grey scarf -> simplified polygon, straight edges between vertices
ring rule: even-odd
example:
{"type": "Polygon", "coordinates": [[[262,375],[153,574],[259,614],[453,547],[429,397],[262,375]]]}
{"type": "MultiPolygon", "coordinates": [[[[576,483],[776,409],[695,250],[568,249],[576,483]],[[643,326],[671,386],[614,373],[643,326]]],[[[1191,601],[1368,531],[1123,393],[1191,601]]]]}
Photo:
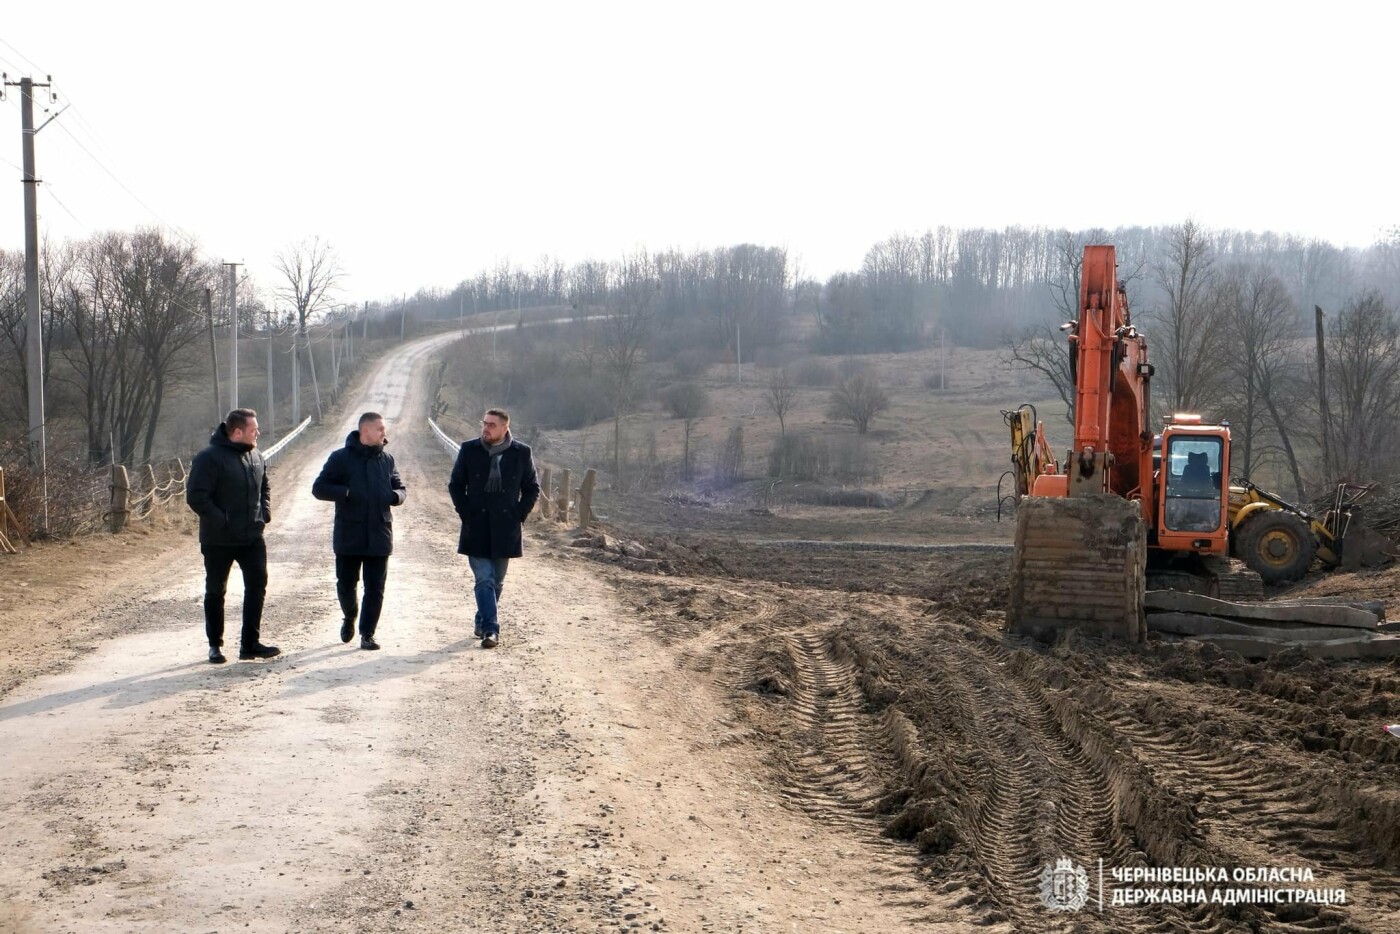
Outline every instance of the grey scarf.
{"type": "Polygon", "coordinates": [[[484,445],[491,458],[491,465],[485,489],[488,492],[498,492],[502,491],[500,464],[501,455],[509,448],[512,442],[512,437],[508,429],[501,442],[496,445],[484,445]]]}

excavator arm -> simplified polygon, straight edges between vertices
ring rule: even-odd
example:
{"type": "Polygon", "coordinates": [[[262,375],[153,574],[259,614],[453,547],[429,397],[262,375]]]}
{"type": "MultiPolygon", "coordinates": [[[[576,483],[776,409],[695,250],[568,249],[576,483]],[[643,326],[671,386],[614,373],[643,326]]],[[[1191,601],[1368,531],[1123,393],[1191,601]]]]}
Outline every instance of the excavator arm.
{"type": "Polygon", "coordinates": [[[1010,430],[1015,487],[1014,496],[1017,501],[1031,492],[1035,477],[1045,474],[1059,474],[1060,465],[1051,452],[1045,434],[1043,423],[1038,421],[1034,405],[1021,404],[1015,411],[1002,411],[1002,415],[1010,430]]]}

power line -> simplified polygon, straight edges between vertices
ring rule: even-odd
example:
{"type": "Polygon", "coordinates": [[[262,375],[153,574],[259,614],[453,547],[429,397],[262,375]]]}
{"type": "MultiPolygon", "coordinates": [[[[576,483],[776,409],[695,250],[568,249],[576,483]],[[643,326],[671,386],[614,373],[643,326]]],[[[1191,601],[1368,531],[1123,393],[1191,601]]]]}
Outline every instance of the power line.
{"type": "Polygon", "coordinates": [[[0,44],[8,48],[26,62],[38,73],[46,73],[42,69],[17,48],[7,41],[0,37],[0,44]]]}
{"type": "Polygon", "coordinates": [[[66,125],[61,122],[57,124],[81,150],[134,200],[149,212],[160,224],[173,231],[174,227],[138,196],[105,165],[78,139],[66,125]]]}
{"type": "Polygon", "coordinates": [[[51,182],[42,188],[47,197],[51,198],[77,223],[81,226],[83,223],[54,192],[51,182]]]}

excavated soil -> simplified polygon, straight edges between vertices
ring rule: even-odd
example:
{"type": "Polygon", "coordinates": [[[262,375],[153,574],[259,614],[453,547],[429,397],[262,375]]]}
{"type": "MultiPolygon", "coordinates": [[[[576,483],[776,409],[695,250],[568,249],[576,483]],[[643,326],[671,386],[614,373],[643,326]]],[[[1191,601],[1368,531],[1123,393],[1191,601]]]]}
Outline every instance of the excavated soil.
{"type": "MultiPolygon", "coordinates": [[[[1292,652],[1256,663],[1200,643],[1156,641],[1132,649],[1067,635],[1051,646],[1005,633],[1008,550],[974,545],[933,551],[741,541],[718,535],[649,537],[644,526],[633,540],[621,529],[575,540],[584,552],[615,567],[619,590],[686,671],[710,678],[730,698],[744,741],[761,749],[789,807],[825,825],[840,825],[907,856],[910,874],[939,906],[924,921],[965,920],[1012,929],[1211,931],[1395,931],[1400,927],[1400,741],[1382,728],[1400,720],[1400,665],[1323,662],[1292,652]],[[1040,872],[1058,858],[1111,867],[1307,867],[1319,888],[1346,889],[1343,904],[1149,904],[1055,917],[1042,905],[1040,872]]],[[[1396,602],[1400,571],[1318,577],[1287,595],[1328,594],[1396,602]]]]}

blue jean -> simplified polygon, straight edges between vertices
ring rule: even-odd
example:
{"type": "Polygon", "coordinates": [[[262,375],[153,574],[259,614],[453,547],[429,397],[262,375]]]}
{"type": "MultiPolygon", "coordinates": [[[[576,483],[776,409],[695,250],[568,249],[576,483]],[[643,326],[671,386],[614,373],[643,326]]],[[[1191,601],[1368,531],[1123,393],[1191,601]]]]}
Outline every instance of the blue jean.
{"type": "Polygon", "coordinates": [[[497,608],[508,566],[509,558],[483,558],[468,556],[469,564],[475,580],[474,590],[477,607],[475,622],[483,635],[499,635],[497,608]]]}

